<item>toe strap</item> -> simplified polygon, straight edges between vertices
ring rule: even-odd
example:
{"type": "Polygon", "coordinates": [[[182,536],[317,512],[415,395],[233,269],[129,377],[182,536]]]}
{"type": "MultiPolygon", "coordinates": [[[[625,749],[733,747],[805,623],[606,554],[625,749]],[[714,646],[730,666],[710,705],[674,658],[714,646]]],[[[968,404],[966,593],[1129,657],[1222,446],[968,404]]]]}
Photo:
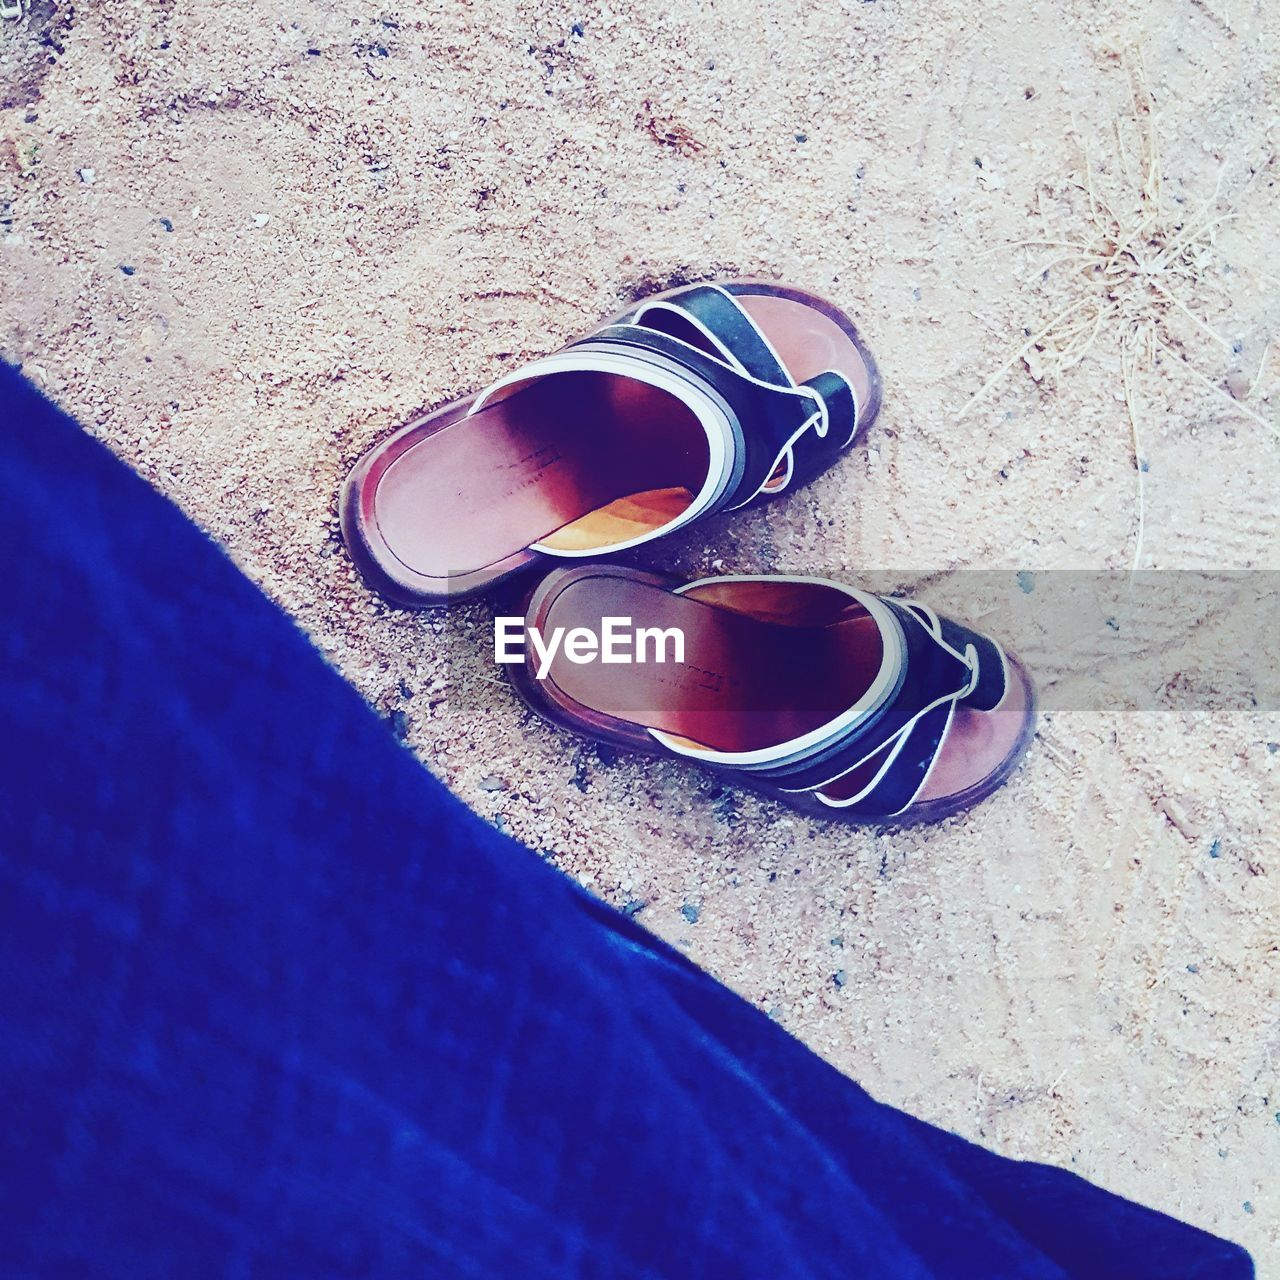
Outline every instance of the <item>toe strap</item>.
{"type": "Polygon", "coordinates": [[[849,380],[834,371],[826,371],[800,384],[817,393],[822,410],[822,418],[812,429],[801,434],[788,448],[782,466],[762,492],[762,496],[772,497],[788,489],[803,486],[827,469],[839,454],[851,444],[857,434],[858,411],[855,393],[849,380]]]}

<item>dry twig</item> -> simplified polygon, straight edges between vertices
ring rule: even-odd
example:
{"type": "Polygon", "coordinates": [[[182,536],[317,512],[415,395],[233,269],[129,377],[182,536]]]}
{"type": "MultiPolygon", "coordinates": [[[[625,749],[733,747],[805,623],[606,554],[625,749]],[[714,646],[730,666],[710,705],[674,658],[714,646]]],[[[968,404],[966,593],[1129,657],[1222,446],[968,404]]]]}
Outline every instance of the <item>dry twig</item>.
{"type": "MultiPolygon", "coordinates": [[[[1182,343],[1169,324],[1180,316],[1229,352],[1231,346],[1197,311],[1197,302],[1210,290],[1223,288],[1209,272],[1216,252],[1215,229],[1235,215],[1218,211],[1222,174],[1210,200],[1190,218],[1164,196],[1155,101],[1140,50],[1131,50],[1124,56],[1134,98],[1130,133],[1136,133],[1137,155],[1126,146],[1122,126],[1117,122],[1116,169],[1124,181],[1105,193],[1096,178],[1098,170],[1088,146],[1081,142],[1082,170],[1068,181],[1079,194],[1081,225],[1037,239],[1022,240],[1006,247],[1049,249],[1055,252],[1031,277],[1046,282],[1052,269],[1064,286],[1055,315],[1007,358],[958,412],[961,419],[1022,359],[1036,380],[1056,378],[1081,362],[1102,338],[1110,340],[1119,353],[1123,391],[1137,476],[1134,569],[1141,563],[1145,522],[1145,488],[1138,397],[1140,379],[1154,370],[1161,353],[1226,400],[1237,411],[1280,437],[1280,430],[1251,407],[1231,395],[1181,353],[1182,343]]],[[[1261,385],[1261,370],[1244,398],[1249,400],[1261,385]]]]}

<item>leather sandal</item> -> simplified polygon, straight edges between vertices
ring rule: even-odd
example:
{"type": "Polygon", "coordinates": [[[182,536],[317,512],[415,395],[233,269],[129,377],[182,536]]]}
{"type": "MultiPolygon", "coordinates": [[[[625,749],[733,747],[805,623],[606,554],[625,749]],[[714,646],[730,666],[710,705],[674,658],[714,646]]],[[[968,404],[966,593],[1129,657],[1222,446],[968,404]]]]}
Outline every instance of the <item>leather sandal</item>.
{"type": "Polygon", "coordinates": [[[876,595],[819,578],[727,576],[686,583],[624,566],[597,564],[555,570],[536,585],[528,599],[521,630],[537,628],[540,637],[571,636],[576,627],[596,637],[623,621],[651,630],[642,659],[619,664],[618,653],[639,653],[622,635],[612,664],[570,657],[566,644],[540,666],[526,659],[506,668],[522,697],[548,720],[600,741],[698,762],[737,784],[752,786],[807,812],[853,822],[897,825],[941,820],[983,800],[1007,780],[1030,744],[1035,724],[1035,689],[1023,666],[991,639],[914,601],[876,595]],[[657,661],[659,639],[674,650],[673,632],[683,635],[683,661],[657,661]]]}
{"type": "Polygon", "coordinates": [[[650,542],[712,514],[778,497],[811,480],[862,438],[881,406],[881,385],[874,361],[847,316],[810,292],[766,282],[739,281],[679,288],[644,300],[567,347],[505,375],[480,394],[454,402],[396,432],[361,457],[344,484],[339,505],[344,538],[366,582],[394,601],[411,606],[441,604],[482,591],[537,563],[612,554],[650,542]]]}

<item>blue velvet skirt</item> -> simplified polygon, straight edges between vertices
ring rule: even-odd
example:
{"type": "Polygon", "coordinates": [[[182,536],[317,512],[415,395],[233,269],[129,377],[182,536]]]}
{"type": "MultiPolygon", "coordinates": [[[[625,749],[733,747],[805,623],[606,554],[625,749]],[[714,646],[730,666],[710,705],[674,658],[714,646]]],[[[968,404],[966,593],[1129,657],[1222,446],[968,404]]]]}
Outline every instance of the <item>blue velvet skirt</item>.
{"type": "Polygon", "coordinates": [[[0,1268],[3,1278],[404,1277],[449,1280],[1005,1277],[1248,1277],[1252,1266],[1241,1249],[1047,1167],[1008,1161],[880,1104],[699,969],[471,814],[424,770],[298,632],[196,527],[6,368],[0,372],[0,520],[5,570],[0,635],[0,1268]]]}

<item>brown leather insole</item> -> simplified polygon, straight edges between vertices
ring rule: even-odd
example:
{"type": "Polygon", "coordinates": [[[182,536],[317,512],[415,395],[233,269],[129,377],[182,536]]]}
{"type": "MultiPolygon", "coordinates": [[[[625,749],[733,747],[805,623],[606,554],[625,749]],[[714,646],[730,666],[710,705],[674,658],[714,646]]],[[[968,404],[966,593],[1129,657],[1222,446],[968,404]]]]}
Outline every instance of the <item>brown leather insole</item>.
{"type": "Polygon", "coordinates": [[[572,582],[556,595],[540,625],[545,635],[557,627],[585,627],[599,637],[605,617],[630,617],[635,627],[681,628],[685,636],[685,663],[575,664],[559,652],[546,677],[567,697],[597,713],[653,728],[717,751],[740,752],[774,746],[817,729],[854,705],[868,690],[880,670],[884,645],[876,621],[851,599],[823,625],[768,621],[674,594],[661,587],[618,577],[600,576],[572,582]]]}
{"type": "MultiPolygon", "coordinates": [[[[630,378],[595,372],[563,372],[545,376],[420,441],[393,462],[379,481],[376,508],[378,526],[392,552],[415,571],[441,577],[487,566],[620,499],[643,495],[669,519],[683,509],[706,481],[710,462],[706,435],[695,414],[674,395],[630,378]]],[[[622,541],[629,522],[643,524],[648,515],[623,506],[609,526],[595,532],[608,541],[622,541]]]]}

